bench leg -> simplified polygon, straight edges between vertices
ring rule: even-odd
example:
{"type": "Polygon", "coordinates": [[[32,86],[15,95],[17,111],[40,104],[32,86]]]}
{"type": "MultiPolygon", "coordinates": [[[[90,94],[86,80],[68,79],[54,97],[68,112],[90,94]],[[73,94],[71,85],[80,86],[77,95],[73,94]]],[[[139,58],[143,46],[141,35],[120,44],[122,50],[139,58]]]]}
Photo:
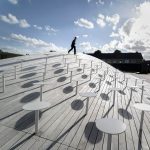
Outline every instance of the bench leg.
{"type": "Polygon", "coordinates": [[[39,118],[39,110],[36,110],[35,113],[35,134],[39,133],[38,132],[38,128],[39,118]]]}
{"type": "Polygon", "coordinates": [[[107,150],[111,150],[112,135],[110,134],[108,134],[107,149],[107,150]]]}
{"type": "Polygon", "coordinates": [[[89,101],[89,97],[87,97],[86,110],[86,115],[88,113],[88,109],[89,101]]]}

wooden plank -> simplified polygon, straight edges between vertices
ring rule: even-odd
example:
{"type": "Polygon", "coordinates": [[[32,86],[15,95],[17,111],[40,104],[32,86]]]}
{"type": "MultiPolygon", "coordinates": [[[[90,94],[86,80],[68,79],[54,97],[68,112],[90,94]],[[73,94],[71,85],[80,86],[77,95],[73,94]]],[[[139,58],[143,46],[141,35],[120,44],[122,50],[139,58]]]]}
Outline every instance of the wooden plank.
{"type": "Polygon", "coordinates": [[[59,143],[55,143],[54,141],[46,140],[46,141],[43,145],[39,147],[39,150],[43,150],[50,149],[57,150],[60,145],[59,143]]]}
{"type": "Polygon", "coordinates": [[[0,140],[0,147],[2,147],[4,145],[15,136],[18,134],[18,131],[17,131],[13,129],[10,130],[12,131],[10,131],[3,136],[0,140]]]}
{"type": "Polygon", "coordinates": [[[23,147],[23,143],[24,144],[34,136],[35,135],[27,134],[27,133],[16,142],[11,146],[10,150],[15,150],[13,149],[18,150],[22,145],[23,147]]]}
{"type": "Polygon", "coordinates": [[[36,137],[36,139],[34,140],[36,140],[33,145],[28,149],[31,150],[35,150],[39,149],[40,146],[43,145],[46,140],[47,139],[39,138],[41,137],[36,137]]]}
{"type": "Polygon", "coordinates": [[[18,132],[18,134],[12,138],[1,147],[1,150],[6,150],[11,148],[16,142],[22,138],[25,134],[24,132],[18,132]]]}

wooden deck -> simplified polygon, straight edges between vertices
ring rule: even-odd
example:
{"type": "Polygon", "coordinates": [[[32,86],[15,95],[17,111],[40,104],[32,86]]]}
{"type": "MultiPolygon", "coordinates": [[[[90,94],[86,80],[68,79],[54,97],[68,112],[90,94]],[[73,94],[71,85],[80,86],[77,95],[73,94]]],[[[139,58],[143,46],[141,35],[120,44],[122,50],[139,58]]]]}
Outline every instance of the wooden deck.
{"type": "MultiPolygon", "coordinates": [[[[39,100],[40,96],[40,89],[38,85],[34,85],[32,84],[43,80],[43,74],[46,60],[45,56],[23,56],[24,59],[21,71],[21,64],[17,57],[8,61],[6,60],[0,63],[1,69],[5,71],[6,88],[4,94],[2,91],[2,78],[0,78],[0,150],[19,150],[27,149],[34,150],[43,150],[47,149],[58,150],[107,150],[107,141],[108,135],[103,133],[96,128],[95,121],[98,118],[106,117],[117,118],[123,121],[127,126],[126,132],[119,135],[112,135],[111,148],[113,150],[150,150],[150,113],[145,112],[144,119],[140,112],[131,106],[135,103],[140,102],[141,94],[141,89],[139,88],[133,92],[132,100],[130,100],[130,89],[126,87],[126,83],[123,81],[124,75],[122,72],[118,71],[118,78],[116,84],[117,87],[122,88],[122,91],[116,92],[116,96],[115,105],[113,105],[113,93],[109,91],[109,88],[114,87],[114,72],[117,70],[103,62],[102,68],[100,67],[101,61],[93,57],[78,53],[77,58],[73,55],[66,55],[53,53],[49,55],[47,68],[47,72],[44,80],[50,84],[43,87],[43,101],[48,101],[51,105],[50,109],[42,110],[40,113],[39,131],[38,135],[34,135],[34,112],[26,111],[22,109],[22,106],[27,103],[39,100]],[[79,92],[84,92],[89,91],[97,92],[97,97],[93,98],[90,98],[88,110],[88,115],[85,114],[86,108],[86,99],[79,96],[79,92]],[[99,81],[97,77],[104,74],[107,69],[109,67],[108,73],[106,75],[105,79],[103,79],[99,91],[99,81]],[[17,79],[15,79],[14,72],[14,65],[17,65],[17,79]],[[67,64],[65,67],[63,58],[67,58],[66,62],[70,65],[67,73],[67,64]],[[93,60],[92,67],[93,69],[90,81],[91,60],[93,60]],[[81,64],[79,68],[79,59],[81,59],[81,64]],[[85,63],[85,70],[83,73],[83,67],[85,63]],[[70,81],[71,70],[73,74],[70,81]],[[98,64],[98,72],[96,70],[98,64]],[[77,94],[76,91],[77,86],[78,88],[77,94]],[[78,80],[78,87],[76,84],[78,80]],[[141,127],[144,130],[140,130],[141,127]]],[[[143,102],[150,104],[150,83],[145,86],[143,102]]],[[[129,79],[128,85],[135,85],[135,79],[132,75],[126,74],[129,79]]],[[[138,85],[142,81],[138,80],[138,85]]]]}

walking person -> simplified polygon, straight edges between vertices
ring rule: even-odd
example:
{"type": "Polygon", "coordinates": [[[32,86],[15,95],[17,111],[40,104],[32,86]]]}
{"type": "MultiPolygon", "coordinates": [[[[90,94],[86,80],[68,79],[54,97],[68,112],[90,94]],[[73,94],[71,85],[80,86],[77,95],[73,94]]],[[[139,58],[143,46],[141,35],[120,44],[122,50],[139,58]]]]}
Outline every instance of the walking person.
{"type": "Polygon", "coordinates": [[[76,53],[76,41],[77,37],[75,37],[72,42],[71,44],[71,48],[68,52],[68,55],[70,51],[74,49],[74,56],[76,53]]]}

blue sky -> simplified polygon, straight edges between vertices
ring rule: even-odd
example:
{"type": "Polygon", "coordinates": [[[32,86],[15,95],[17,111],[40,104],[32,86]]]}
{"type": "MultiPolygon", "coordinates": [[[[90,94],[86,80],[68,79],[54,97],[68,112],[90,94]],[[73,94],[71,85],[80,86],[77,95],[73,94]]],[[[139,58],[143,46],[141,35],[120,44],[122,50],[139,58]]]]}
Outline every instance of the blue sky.
{"type": "MultiPolygon", "coordinates": [[[[77,43],[77,50],[81,52],[92,52],[96,50],[96,49],[100,49],[104,52],[111,52],[117,48],[123,51],[127,51],[132,52],[137,51],[144,52],[149,58],[149,47],[143,43],[143,39],[138,39],[135,35],[136,39],[131,39],[130,34],[132,35],[133,27],[136,29],[138,25],[137,24],[140,18],[142,20],[141,16],[146,17],[142,15],[146,6],[150,7],[150,1],[134,0],[67,0],[1,0],[0,3],[0,48],[3,48],[8,51],[14,51],[22,53],[36,53],[40,52],[42,53],[50,50],[51,49],[59,51],[65,50],[70,48],[70,44],[74,36],[78,36],[77,43]]],[[[142,27],[145,23],[141,24],[142,21],[138,24],[142,27]]],[[[145,22],[146,26],[149,26],[149,22],[145,22]]],[[[147,34],[148,30],[144,33],[147,34]]],[[[138,29],[134,34],[138,32],[138,29]]]]}

